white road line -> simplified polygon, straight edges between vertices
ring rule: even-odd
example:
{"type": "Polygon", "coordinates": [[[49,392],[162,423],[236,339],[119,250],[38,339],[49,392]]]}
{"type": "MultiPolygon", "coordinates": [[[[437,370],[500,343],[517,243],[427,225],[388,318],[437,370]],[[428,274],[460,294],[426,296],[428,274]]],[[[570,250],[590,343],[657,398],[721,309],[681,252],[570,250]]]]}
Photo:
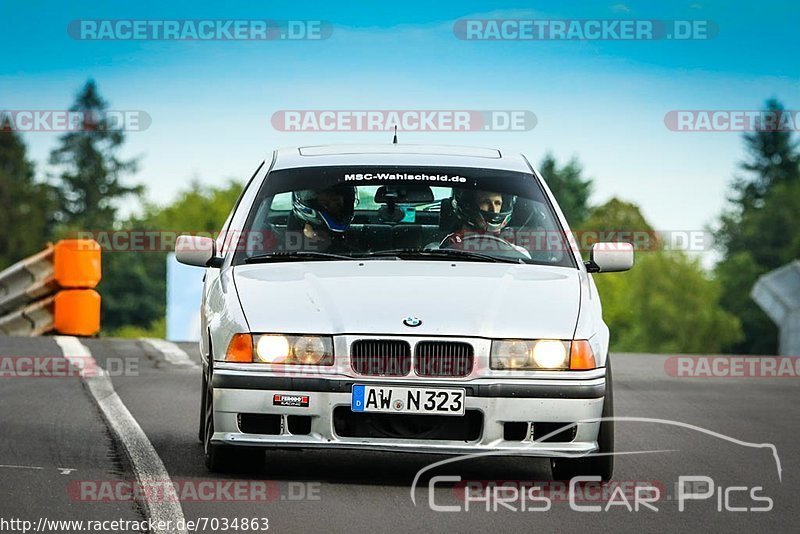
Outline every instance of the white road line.
{"type": "MultiPolygon", "coordinates": [[[[106,372],[98,372],[96,376],[86,376],[82,378],[93,398],[99,407],[110,429],[125,449],[138,482],[144,487],[155,485],[171,484],[171,480],[163,463],[140,426],[116,393],[106,372]]],[[[146,499],[143,503],[148,517],[156,524],[161,521],[172,526],[172,530],[153,530],[153,532],[170,532],[182,534],[186,533],[186,529],[179,529],[175,526],[185,524],[182,508],[179,502],[146,499]]],[[[60,347],[65,357],[94,362],[90,352],[77,338],[68,336],[55,336],[55,341],[60,347]]],[[[100,367],[95,362],[92,366],[100,371],[100,367]]]]}
{"type": "Polygon", "coordinates": [[[24,469],[42,470],[44,469],[44,467],[39,466],[35,466],[13,465],[0,465],[0,468],[24,469]]]}
{"type": "Polygon", "coordinates": [[[200,365],[189,357],[187,353],[174,343],[162,339],[152,338],[141,338],[141,340],[147,343],[164,355],[166,361],[174,365],[192,367],[200,369],[200,365]]]}
{"type": "MultiPolygon", "coordinates": [[[[0,468],[19,469],[44,470],[46,467],[38,466],[13,465],[0,464],[0,468]]],[[[63,475],[67,475],[77,470],[73,468],[56,467],[55,469],[59,471],[63,475]]]]}

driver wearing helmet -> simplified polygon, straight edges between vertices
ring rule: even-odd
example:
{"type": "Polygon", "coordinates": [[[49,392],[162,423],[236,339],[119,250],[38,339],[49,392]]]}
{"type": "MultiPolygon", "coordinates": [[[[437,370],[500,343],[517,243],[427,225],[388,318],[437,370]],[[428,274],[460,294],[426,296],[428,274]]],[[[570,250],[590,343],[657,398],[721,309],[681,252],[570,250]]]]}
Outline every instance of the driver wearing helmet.
{"type": "Polygon", "coordinates": [[[486,251],[503,251],[496,246],[498,242],[507,248],[513,249],[530,259],[530,254],[526,249],[510,243],[501,237],[501,233],[510,222],[517,196],[488,191],[463,189],[455,189],[451,200],[454,214],[459,220],[460,228],[446,237],[440,244],[440,248],[455,248],[480,251],[482,247],[486,251]],[[474,245],[468,242],[475,239],[474,245]]]}
{"type": "Polygon", "coordinates": [[[355,187],[349,186],[336,185],[323,190],[301,190],[292,192],[292,215],[302,226],[301,230],[305,242],[317,250],[330,252],[339,251],[348,252],[350,248],[346,240],[345,233],[353,219],[356,202],[356,196],[355,187]]]}

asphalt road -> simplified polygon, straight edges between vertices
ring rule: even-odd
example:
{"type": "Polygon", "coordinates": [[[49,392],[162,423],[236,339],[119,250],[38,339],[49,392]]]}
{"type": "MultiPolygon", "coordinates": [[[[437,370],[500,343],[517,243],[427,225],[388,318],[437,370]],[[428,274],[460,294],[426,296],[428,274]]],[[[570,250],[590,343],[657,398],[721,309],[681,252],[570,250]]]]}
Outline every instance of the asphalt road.
{"type": "MultiPolygon", "coordinates": [[[[616,456],[615,480],[606,490],[625,489],[613,499],[579,499],[575,504],[601,506],[599,511],[575,511],[551,478],[547,461],[496,457],[460,461],[429,471],[416,490],[416,506],[411,500],[410,485],[417,471],[439,460],[439,456],[338,451],[282,451],[265,454],[263,463],[239,473],[218,476],[205,470],[198,434],[200,375],[196,344],[179,344],[183,352],[139,340],[90,339],[81,341],[99,365],[109,371],[114,390],[155,451],[155,464],[163,466],[169,479],[162,485],[179,488],[181,499],[168,505],[186,520],[200,522],[198,531],[221,530],[227,517],[230,532],[235,519],[243,532],[242,519],[266,518],[272,532],[401,532],[406,530],[456,532],[555,532],[587,529],[615,532],[683,531],[732,532],[795,532],[800,514],[799,479],[800,378],[675,378],[665,372],[665,356],[614,354],[616,417],[672,420],[698,428],[648,421],[617,421],[616,430],[617,452],[635,452],[616,456]],[[464,481],[510,481],[518,487],[545,480],[548,499],[513,498],[513,490],[502,491],[500,499],[479,500],[486,493],[476,490],[467,504],[461,485],[438,483],[432,495],[427,486],[431,476],[457,476],[464,481]],[[714,486],[710,498],[685,501],[681,512],[676,486],[681,477],[710,477],[714,486]],[[661,498],[635,510],[633,485],[658,487],[661,498]],[[772,449],[751,444],[773,444],[782,469],[780,478],[772,449]],[[448,506],[458,511],[434,511],[430,499],[438,506],[448,506]],[[752,511],[770,505],[770,511],[752,511]]],[[[116,433],[118,412],[101,409],[114,392],[89,385],[92,378],[31,376],[9,371],[8,362],[23,357],[61,359],[64,351],[52,338],[0,338],[0,393],[0,531],[23,531],[11,519],[32,521],[30,528],[53,532],[78,531],[78,526],[38,524],[40,520],[122,520],[142,522],[154,512],[145,500],[159,501],[157,494],[134,499],[127,493],[149,459],[134,451],[116,433]]],[[[104,532],[133,531],[107,523],[104,532]]]]}

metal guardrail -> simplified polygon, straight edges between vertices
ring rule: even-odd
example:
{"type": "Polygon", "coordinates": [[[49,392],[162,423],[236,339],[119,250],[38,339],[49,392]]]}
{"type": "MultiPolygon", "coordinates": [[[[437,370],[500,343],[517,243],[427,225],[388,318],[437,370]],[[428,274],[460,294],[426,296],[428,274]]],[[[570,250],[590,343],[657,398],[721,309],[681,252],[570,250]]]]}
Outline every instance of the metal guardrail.
{"type": "Polygon", "coordinates": [[[0,272],[0,334],[30,336],[40,335],[53,331],[64,334],[91,336],[100,330],[100,295],[94,290],[101,277],[100,245],[93,240],[62,240],[40,252],[20,261],[0,272]]]}
{"type": "Polygon", "coordinates": [[[25,259],[17,263],[0,273],[0,313],[6,313],[53,291],[55,284],[53,276],[54,272],[52,263],[55,247],[51,246],[45,250],[35,255],[25,259]]]}

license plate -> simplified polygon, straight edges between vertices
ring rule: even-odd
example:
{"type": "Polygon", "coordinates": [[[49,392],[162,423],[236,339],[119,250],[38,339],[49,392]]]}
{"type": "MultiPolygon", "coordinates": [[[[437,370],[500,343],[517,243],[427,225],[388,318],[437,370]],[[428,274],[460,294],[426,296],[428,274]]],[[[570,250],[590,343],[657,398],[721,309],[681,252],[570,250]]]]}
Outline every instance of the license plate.
{"type": "Polygon", "coordinates": [[[460,415],[465,415],[465,389],[427,388],[415,388],[363,385],[355,384],[352,388],[351,408],[353,412],[411,413],[415,414],[460,415]]]}

